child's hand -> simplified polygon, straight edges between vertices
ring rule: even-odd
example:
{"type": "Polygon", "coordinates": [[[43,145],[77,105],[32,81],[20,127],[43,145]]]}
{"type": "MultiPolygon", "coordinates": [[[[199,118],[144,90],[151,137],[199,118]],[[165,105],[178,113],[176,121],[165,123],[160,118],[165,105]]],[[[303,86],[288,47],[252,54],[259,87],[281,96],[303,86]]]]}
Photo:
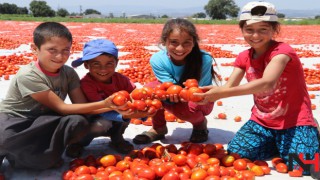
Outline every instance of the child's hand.
{"type": "Polygon", "coordinates": [[[195,103],[202,105],[206,104],[210,102],[214,102],[219,99],[222,98],[218,96],[218,92],[222,90],[222,88],[221,87],[211,86],[205,86],[203,87],[199,87],[205,92],[203,93],[194,93],[193,95],[195,96],[202,97],[203,100],[202,100],[198,102],[195,103]]]}
{"type": "Polygon", "coordinates": [[[147,111],[135,111],[130,114],[124,115],[122,116],[127,119],[132,118],[140,118],[152,116],[157,112],[155,112],[152,114],[151,114],[147,111]]]}
{"type": "Polygon", "coordinates": [[[168,98],[170,102],[176,103],[180,102],[180,98],[178,94],[174,94],[172,95],[168,95],[168,98]]]}

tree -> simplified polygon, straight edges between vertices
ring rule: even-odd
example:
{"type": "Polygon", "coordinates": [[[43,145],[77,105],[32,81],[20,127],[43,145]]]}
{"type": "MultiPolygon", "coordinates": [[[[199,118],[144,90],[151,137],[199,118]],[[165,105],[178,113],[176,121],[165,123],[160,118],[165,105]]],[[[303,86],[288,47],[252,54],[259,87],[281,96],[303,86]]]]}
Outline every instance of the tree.
{"type": "Polygon", "coordinates": [[[84,12],[85,15],[93,14],[97,14],[101,15],[102,14],[98,11],[93,9],[86,9],[84,12]]]}
{"type": "Polygon", "coordinates": [[[25,7],[18,7],[17,12],[17,14],[28,14],[29,12],[27,8],[25,7]]]}
{"type": "Polygon", "coordinates": [[[191,16],[194,18],[206,18],[206,14],[202,12],[198,12],[200,13],[197,13],[191,16]]]}
{"type": "Polygon", "coordinates": [[[66,9],[62,8],[59,8],[56,13],[58,15],[56,16],[65,17],[69,15],[69,13],[66,9]]]}
{"type": "Polygon", "coordinates": [[[227,17],[227,15],[233,17],[237,17],[240,9],[235,3],[233,0],[209,0],[208,4],[204,7],[205,10],[209,17],[210,17],[213,19],[226,19],[227,17]]]}
{"type": "Polygon", "coordinates": [[[162,18],[169,18],[169,16],[165,14],[160,17],[162,18]]]}
{"type": "Polygon", "coordinates": [[[320,19],[320,15],[316,15],[315,18],[316,19],[320,19]]]}
{"type": "Polygon", "coordinates": [[[5,3],[1,4],[0,5],[0,13],[3,14],[17,14],[17,9],[18,9],[17,5],[13,4],[5,3]]]}
{"type": "Polygon", "coordinates": [[[285,18],[285,14],[281,13],[277,13],[278,18],[285,18]]]}
{"type": "Polygon", "coordinates": [[[55,15],[55,11],[51,9],[51,7],[47,5],[48,4],[44,1],[38,1],[34,0],[30,3],[29,7],[30,5],[30,10],[32,13],[34,17],[54,17],[55,15]]]}

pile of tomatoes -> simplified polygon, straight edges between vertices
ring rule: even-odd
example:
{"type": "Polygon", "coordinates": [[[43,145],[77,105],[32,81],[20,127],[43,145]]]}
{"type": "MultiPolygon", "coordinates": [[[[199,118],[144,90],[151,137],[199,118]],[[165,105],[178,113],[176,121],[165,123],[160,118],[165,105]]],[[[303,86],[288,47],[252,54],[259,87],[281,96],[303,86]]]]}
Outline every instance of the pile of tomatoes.
{"type": "MultiPolygon", "coordinates": [[[[166,180],[178,180],[182,179],[201,180],[253,180],[257,176],[262,176],[270,174],[271,169],[266,161],[259,160],[251,161],[245,158],[241,158],[238,154],[232,153],[228,153],[224,148],[222,144],[198,144],[187,142],[182,142],[179,148],[175,144],[164,145],[157,143],[139,150],[134,150],[122,158],[122,156],[110,154],[95,158],[94,156],[90,155],[84,158],[73,159],[69,164],[69,169],[64,172],[62,176],[63,180],[121,180],[119,179],[128,180],[134,179],[145,180],[159,179],[166,180]]],[[[281,158],[273,158],[272,163],[273,167],[280,173],[287,173],[288,168],[281,158]]],[[[299,170],[289,171],[289,176],[302,177],[302,171],[299,170]]]]}

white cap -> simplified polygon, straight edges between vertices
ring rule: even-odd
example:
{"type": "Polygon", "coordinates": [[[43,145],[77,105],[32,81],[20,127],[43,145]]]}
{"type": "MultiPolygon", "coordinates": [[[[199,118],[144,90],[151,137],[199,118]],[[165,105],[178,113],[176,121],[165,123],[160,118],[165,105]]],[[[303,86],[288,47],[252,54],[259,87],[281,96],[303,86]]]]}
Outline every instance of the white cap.
{"type": "Polygon", "coordinates": [[[278,21],[278,18],[276,9],[274,5],[268,2],[264,2],[258,1],[260,2],[250,2],[245,5],[242,9],[239,20],[242,21],[242,20],[246,20],[247,25],[252,24],[258,22],[265,21],[274,22],[278,21]],[[260,10],[257,12],[261,13],[262,11],[262,14],[259,14],[255,11],[260,10]]]}

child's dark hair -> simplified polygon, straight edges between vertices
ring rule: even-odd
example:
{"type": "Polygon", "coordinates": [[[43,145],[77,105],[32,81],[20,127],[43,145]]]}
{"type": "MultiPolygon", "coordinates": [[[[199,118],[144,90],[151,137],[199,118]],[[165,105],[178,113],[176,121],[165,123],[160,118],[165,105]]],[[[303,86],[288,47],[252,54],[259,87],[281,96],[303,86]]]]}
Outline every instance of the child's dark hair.
{"type": "Polygon", "coordinates": [[[186,32],[191,36],[193,37],[194,46],[191,52],[186,57],[186,61],[184,71],[178,83],[180,85],[188,79],[189,79],[193,78],[198,80],[199,81],[201,77],[202,61],[202,56],[203,52],[200,51],[199,42],[198,44],[199,38],[196,29],[192,22],[189,21],[185,19],[178,18],[176,19],[171,19],[166,22],[163,28],[161,36],[161,43],[164,44],[172,31],[175,29],[179,29],[181,31],[186,32]]]}
{"type": "Polygon", "coordinates": [[[65,26],[59,23],[55,22],[46,22],[42,23],[36,27],[33,33],[33,40],[35,45],[40,49],[40,46],[46,42],[48,40],[53,37],[60,37],[65,38],[69,41],[72,42],[72,35],[68,28],[65,26]]]}

